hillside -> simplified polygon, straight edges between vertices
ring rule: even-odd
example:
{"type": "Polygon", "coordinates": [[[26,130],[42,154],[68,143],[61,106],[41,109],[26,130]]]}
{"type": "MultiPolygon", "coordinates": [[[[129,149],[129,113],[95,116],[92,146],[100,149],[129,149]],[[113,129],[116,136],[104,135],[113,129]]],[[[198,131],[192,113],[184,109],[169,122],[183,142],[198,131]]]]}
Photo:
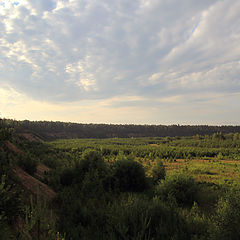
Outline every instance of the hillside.
{"type": "MultiPolygon", "coordinates": [[[[41,163],[37,156],[29,152],[25,144],[35,147],[33,142],[29,140],[31,136],[20,136],[13,133],[12,129],[8,128],[1,128],[0,149],[0,196],[1,200],[0,205],[0,239],[20,239],[25,240],[38,239],[38,236],[42,236],[44,235],[37,230],[48,224],[53,230],[56,219],[50,207],[51,201],[56,197],[56,193],[54,191],[46,182],[46,177],[51,170],[48,167],[41,163]]],[[[33,136],[32,140],[36,140],[33,136]]],[[[42,142],[39,138],[38,142],[42,142]]],[[[47,234],[47,230],[43,233],[47,234]]],[[[52,234],[56,235],[56,232],[52,234]]]]}

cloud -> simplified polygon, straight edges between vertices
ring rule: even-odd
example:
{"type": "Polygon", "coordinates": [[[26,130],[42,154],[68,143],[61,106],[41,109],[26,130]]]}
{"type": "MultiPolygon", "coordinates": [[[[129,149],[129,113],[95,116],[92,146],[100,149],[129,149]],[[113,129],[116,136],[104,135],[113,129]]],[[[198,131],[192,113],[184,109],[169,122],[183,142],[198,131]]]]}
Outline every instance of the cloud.
{"type": "Polygon", "coordinates": [[[0,87],[7,87],[35,101],[44,101],[50,104],[82,102],[87,101],[113,101],[108,105],[126,107],[134,106],[150,107],[150,102],[159,104],[159,95],[165,105],[175,104],[193,94],[189,101],[195,102],[194,96],[200,95],[197,100],[208,91],[213,95],[236,94],[240,92],[240,14],[240,2],[233,0],[204,0],[200,1],[184,0],[180,3],[176,0],[165,1],[161,0],[112,1],[66,0],[3,0],[0,5],[0,87]],[[129,97],[137,97],[142,100],[129,100],[129,97]]]}

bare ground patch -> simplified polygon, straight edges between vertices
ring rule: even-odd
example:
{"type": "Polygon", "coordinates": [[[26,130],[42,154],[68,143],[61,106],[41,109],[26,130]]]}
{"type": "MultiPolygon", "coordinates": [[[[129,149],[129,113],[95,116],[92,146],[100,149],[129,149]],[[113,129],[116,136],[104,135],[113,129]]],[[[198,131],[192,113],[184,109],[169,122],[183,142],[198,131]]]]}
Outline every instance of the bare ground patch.
{"type": "Polygon", "coordinates": [[[48,186],[35,178],[31,176],[20,168],[21,167],[15,166],[12,169],[13,174],[19,178],[20,182],[24,188],[26,190],[30,193],[35,195],[38,194],[39,194],[40,197],[47,200],[50,200],[56,196],[56,193],[48,186]]]}

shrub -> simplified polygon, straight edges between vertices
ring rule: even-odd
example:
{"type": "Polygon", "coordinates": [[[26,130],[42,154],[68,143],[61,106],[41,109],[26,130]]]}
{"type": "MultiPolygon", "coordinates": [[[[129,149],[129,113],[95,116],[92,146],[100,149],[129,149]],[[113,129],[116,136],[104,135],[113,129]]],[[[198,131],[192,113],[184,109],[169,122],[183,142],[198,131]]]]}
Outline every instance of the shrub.
{"type": "Polygon", "coordinates": [[[10,164],[9,157],[3,149],[2,150],[0,146],[0,178],[9,171],[10,167],[10,164]]]}
{"type": "Polygon", "coordinates": [[[165,200],[169,200],[170,199],[175,200],[178,205],[181,206],[191,206],[195,200],[197,203],[197,197],[198,189],[199,189],[198,185],[192,177],[187,175],[181,174],[175,174],[177,175],[172,175],[168,177],[165,181],[163,181],[157,186],[156,190],[156,194],[161,198],[165,200]]]}
{"type": "Polygon", "coordinates": [[[135,161],[126,159],[128,160],[122,159],[124,160],[119,160],[114,163],[113,170],[113,175],[117,182],[117,186],[120,190],[121,191],[125,192],[126,191],[131,191],[136,192],[143,191],[146,187],[146,178],[144,169],[142,165],[135,161]]]}
{"type": "MultiPolygon", "coordinates": [[[[108,224],[110,227],[108,234],[112,237],[111,239],[156,239],[162,240],[169,239],[190,239],[186,230],[186,225],[184,220],[177,214],[176,210],[168,206],[158,198],[150,199],[144,198],[143,196],[139,197],[139,196],[130,195],[127,199],[123,198],[122,200],[114,202],[110,208],[108,219],[108,224]]],[[[109,236],[104,239],[110,239],[109,236]]]]}
{"type": "Polygon", "coordinates": [[[64,186],[69,186],[73,183],[74,177],[75,176],[74,173],[74,169],[66,168],[68,169],[64,169],[62,173],[60,175],[60,183],[64,186]]]}
{"type": "Polygon", "coordinates": [[[165,179],[166,172],[165,169],[163,162],[159,160],[157,160],[153,167],[151,171],[152,175],[152,178],[154,183],[158,183],[160,180],[165,179]]]}
{"type": "Polygon", "coordinates": [[[37,160],[33,159],[30,155],[25,155],[27,156],[21,156],[18,161],[19,166],[24,170],[31,175],[32,175],[36,172],[37,168],[37,164],[38,164],[37,160]]]}
{"type": "Polygon", "coordinates": [[[107,171],[107,167],[102,156],[100,152],[95,150],[88,149],[83,152],[81,160],[76,164],[75,175],[76,175],[75,178],[78,183],[81,183],[84,179],[87,173],[88,175],[92,172],[96,172],[97,170],[99,178],[104,178],[106,175],[107,171]]]}
{"type": "Polygon", "coordinates": [[[66,239],[109,239],[102,237],[106,229],[106,208],[107,206],[102,198],[104,198],[102,194],[95,193],[97,191],[101,191],[101,189],[96,190],[97,187],[96,180],[90,181],[87,174],[83,182],[83,187],[80,193],[77,188],[64,188],[62,192],[58,196],[58,201],[60,205],[59,210],[59,214],[61,221],[59,221],[59,229],[66,233],[66,239]],[[92,189],[92,187],[96,189],[92,189]]]}
{"type": "Polygon", "coordinates": [[[214,227],[210,230],[212,230],[212,233],[213,239],[224,240],[235,240],[240,239],[240,191],[238,190],[231,190],[223,197],[219,200],[217,206],[216,213],[213,219],[214,227]]]}
{"type": "Polygon", "coordinates": [[[15,188],[14,190],[14,186],[7,183],[6,182],[6,177],[4,174],[1,178],[0,187],[0,217],[3,221],[4,218],[8,223],[13,223],[16,219],[16,215],[17,217],[19,213],[20,215],[20,204],[19,193],[15,188]]]}
{"type": "Polygon", "coordinates": [[[196,202],[195,201],[190,211],[185,211],[183,216],[187,223],[187,231],[191,236],[190,240],[191,239],[196,240],[204,240],[209,239],[209,229],[211,225],[211,223],[210,219],[203,214],[200,210],[196,202]]]}
{"type": "Polygon", "coordinates": [[[5,220],[3,216],[1,214],[0,217],[0,239],[14,239],[14,235],[13,237],[12,234],[8,225],[7,225],[5,220]]]}

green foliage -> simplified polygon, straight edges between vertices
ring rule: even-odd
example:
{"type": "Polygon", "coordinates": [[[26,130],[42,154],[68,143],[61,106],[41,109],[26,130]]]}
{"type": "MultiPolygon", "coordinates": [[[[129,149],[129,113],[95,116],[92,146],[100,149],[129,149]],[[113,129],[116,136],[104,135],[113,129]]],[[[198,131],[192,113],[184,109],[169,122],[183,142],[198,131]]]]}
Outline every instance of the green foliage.
{"type": "Polygon", "coordinates": [[[151,171],[152,177],[154,183],[158,183],[161,180],[165,179],[166,173],[164,165],[162,161],[158,159],[158,161],[157,159],[151,171]]]}
{"type": "Polygon", "coordinates": [[[0,126],[0,142],[2,141],[9,140],[11,139],[14,132],[14,129],[13,128],[5,127],[7,126],[3,127],[0,126]]]}
{"type": "Polygon", "coordinates": [[[195,200],[196,202],[197,200],[197,194],[199,190],[198,184],[195,181],[192,177],[184,174],[176,174],[170,176],[166,178],[166,180],[161,182],[156,188],[156,195],[165,200],[171,200],[176,201],[176,203],[180,206],[191,206],[195,200]]]}
{"type": "Polygon", "coordinates": [[[67,239],[105,239],[100,237],[103,233],[103,228],[106,222],[106,211],[107,203],[105,199],[105,193],[97,176],[92,181],[86,176],[81,189],[76,186],[69,188],[64,188],[58,196],[57,201],[59,205],[59,213],[60,215],[59,228],[62,232],[66,232],[67,239]]]}
{"type": "MultiPolygon", "coordinates": [[[[58,193],[58,197],[52,202],[58,216],[54,217],[46,204],[38,199],[29,203],[25,210],[26,232],[34,239],[60,239],[61,234],[57,234],[55,219],[58,219],[58,229],[61,233],[66,232],[66,239],[127,239],[131,240],[138,239],[191,239],[196,240],[211,239],[239,239],[239,215],[240,209],[238,201],[240,195],[235,192],[221,199],[218,204],[215,211],[214,205],[229,181],[226,176],[230,171],[237,182],[239,171],[237,161],[235,168],[230,167],[230,163],[220,160],[240,159],[240,141],[238,127],[227,128],[200,126],[191,127],[177,126],[150,126],[90,125],[84,124],[80,125],[68,123],[32,122],[26,121],[20,122],[4,120],[4,126],[0,120],[0,137],[0,175],[6,175],[11,167],[10,163],[19,158],[19,164],[32,175],[36,169],[37,159],[46,164],[51,168],[44,183],[51,184],[58,193]],[[77,139],[63,140],[47,143],[29,142],[23,137],[12,134],[12,126],[20,133],[26,129],[40,136],[58,138],[63,136],[86,137],[96,136],[99,138],[115,136],[128,138],[92,139],[77,139]],[[224,173],[223,188],[217,188],[197,183],[191,176],[173,173],[179,171],[178,166],[184,166],[189,174],[202,181],[217,178],[220,171],[224,173]],[[7,145],[9,138],[13,144],[26,153],[26,157],[16,156],[12,157],[7,145]],[[169,170],[174,165],[171,176],[166,175],[165,168],[162,162],[156,159],[163,159],[169,170]],[[156,185],[146,183],[145,171],[150,176],[156,185]],[[162,137],[130,138],[128,136],[157,136],[170,136],[162,137]],[[169,137],[177,135],[195,135],[192,137],[169,137]],[[199,159],[211,159],[200,163],[199,159]],[[233,133],[225,134],[230,128],[233,133]],[[195,161],[195,168],[191,167],[195,161]],[[170,161],[177,162],[171,165],[170,161]]],[[[5,182],[0,188],[0,214],[0,238],[9,239],[10,234],[9,219],[14,219],[15,213],[14,207],[20,205],[14,199],[13,188],[5,182]]]]}
{"type": "Polygon", "coordinates": [[[122,159],[124,160],[119,160],[114,163],[113,168],[113,177],[116,179],[117,183],[116,183],[118,188],[119,186],[120,191],[127,192],[127,191],[138,192],[143,191],[146,187],[146,178],[144,169],[141,164],[135,161],[126,159],[122,159]]]}
{"type": "Polygon", "coordinates": [[[191,236],[191,239],[196,240],[204,240],[209,239],[209,229],[211,225],[211,222],[209,218],[208,218],[203,214],[201,212],[196,202],[194,202],[192,207],[190,211],[189,212],[185,212],[184,218],[186,221],[187,232],[189,232],[191,236]]]}
{"type": "Polygon", "coordinates": [[[24,156],[19,156],[18,165],[24,170],[31,175],[32,175],[36,172],[37,168],[38,161],[32,157],[28,154],[24,156]]]}
{"type": "Polygon", "coordinates": [[[53,212],[49,209],[46,202],[39,198],[39,197],[38,193],[35,199],[31,196],[30,197],[30,204],[26,206],[25,211],[25,220],[24,229],[22,233],[21,231],[21,235],[23,239],[28,239],[27,235],[28,236],[31,236],[32,239],[36,239],[49,240],[64,239],[59,233],[56,229],[56,223],[54,215],[53,217],[53,212]]]}
{"type": "Polygon", "coordinates": [[[88,150],[83,151],[80,162],[78,163],[77,167],[81,168],[86,172],[92,169],[96,169],[101,172],[104,172],[106,169],[106,165],[102,156],[101,152],[98,150],[86,149],[88,150]]]}
{"type": "Polygon", "coordinates": [[[64,186],[69,186],[73,183],[75,176],[75,172],[73,168],[68,168],[64,169],[60,175],[60,183],[64,186]]]}
{"type": "Polygon", "coordinates": [[[0,147],[0,178],[9,171],[10,167],[10,162],[8,154],[0,147]]]}
{"type": "Polygon", "coordinates": [[[83,203],[80,195],[78,201],[75,192],[65,189],[61,197],[62,205],[61,204],[60,228],[66,233],[67,239],[86,239],[90,240],[101,239],[110,239],[114,240],[127,239],[139,240],[144,239],[148,240],[153,239],[190,239],[191,232],[188,232],[188,226],[185,220],[177,213],[177,209],[172,208],[157,198],[151,199],[134,195],[124,196],[107,203],[100,200],[100,205],[98,199],[86,199],[83,203]]]}
{"type": "Polygon", "coordinates": [[[82,124],[61,122],[37,121],[27,121],[29,120],[19,121],[7,119],[0,119],[0,126],[9,127],[14,127],[19,131],[23,131],[23,130],[37,134],[45,139],[74,138],[105,138],[116,137],[120,138],[141,137],[165,137],[169,136],[177,138],[174,136],[193,136],[198,134],[203,136],[207,134],[210,135],[217,132],[223,134],[232,132],[235,133],[240,132],[239,126],[210,126],[204,125],[194,126],[172,125],[167,126],[161,125],[136,125],[130,124],[126,125],[102,124],[82,124]]]}
{"type": "Polygon", "coordinates": [[[124,198],[118,202],[114,202],[110,209],[108,217],[108,224],[110,227],[109,233],[111,233],[112,239],[160,239],[183,239],[187,238],[186,226],[184,220],[179,216],[175,210],[168,206],[157,198],[151,200],[133,195],[131,195],[126,199],[124,198]]]}
{"type": "Polygon", "coordinates": [[[77,180],[80,184],[82,182],[86,174],[93,171],[97,171],[99,175],[99,177],[105,177],[107,172],[107,167],[102,156],[100,152],[95,150],[88,149],[83,152],[81,160],[76,164],[75,176],[76,182],[77,180]]]}
{"type": "Polygon", "coordinates": [[[216,213],[213,218],[214,227],[210,230],[212,230],[212,235],[213,239],[224,240],[236,240],[240,239],[240,193],[239,189],[232,189],[224,196],[220,199],[217,205],[216,213]]]}
{"type": "Polygon", "coordinates": [[[11,240],[15,239],[8,225],[7,225],[5,220],[3,216],[1,214],[0,216],[0,239],[3,240],[8,240],[13,239],[11,240]]]}
{"type": "Polygon", "coordinates": [[[239,149],[240,145],[240,140],[227,137],[221,140],[216,140],[209,136],[204,136],[197,139],[194,137],[170,138],[166,142],[166,138],[150,138],[112,139],[84,139],[60,140],[49,143],[50,147],[54,147],[54,150],[62,151],[62,155],[66,153],[62,150],[66,150],[73,155],[77,153],[81,154],[86,149],[97,149],[101,151],[105,158],[115,158],[119,153],[127,158],[130,154],[134,157],[141,158],[147,157],[154,159],[158,158],[163,159],[177,159],[210,158],[217,158],[218,154],[221,153],[223,158],[236,159],[240,159],[240,153],[239,149]]]}
{"type": "Polygon", "coordinates": [[[6,181],[6,177],[4,174],[1,179],[0,188],[0,214],[1,218],[6,220],[8,224],[9,223],[13,223],[16,219],[16,215],[17,217],[20,213],[20,203],[19,194],[16,189],[14,189],[13,185],[7,184],[6,181]]]}

